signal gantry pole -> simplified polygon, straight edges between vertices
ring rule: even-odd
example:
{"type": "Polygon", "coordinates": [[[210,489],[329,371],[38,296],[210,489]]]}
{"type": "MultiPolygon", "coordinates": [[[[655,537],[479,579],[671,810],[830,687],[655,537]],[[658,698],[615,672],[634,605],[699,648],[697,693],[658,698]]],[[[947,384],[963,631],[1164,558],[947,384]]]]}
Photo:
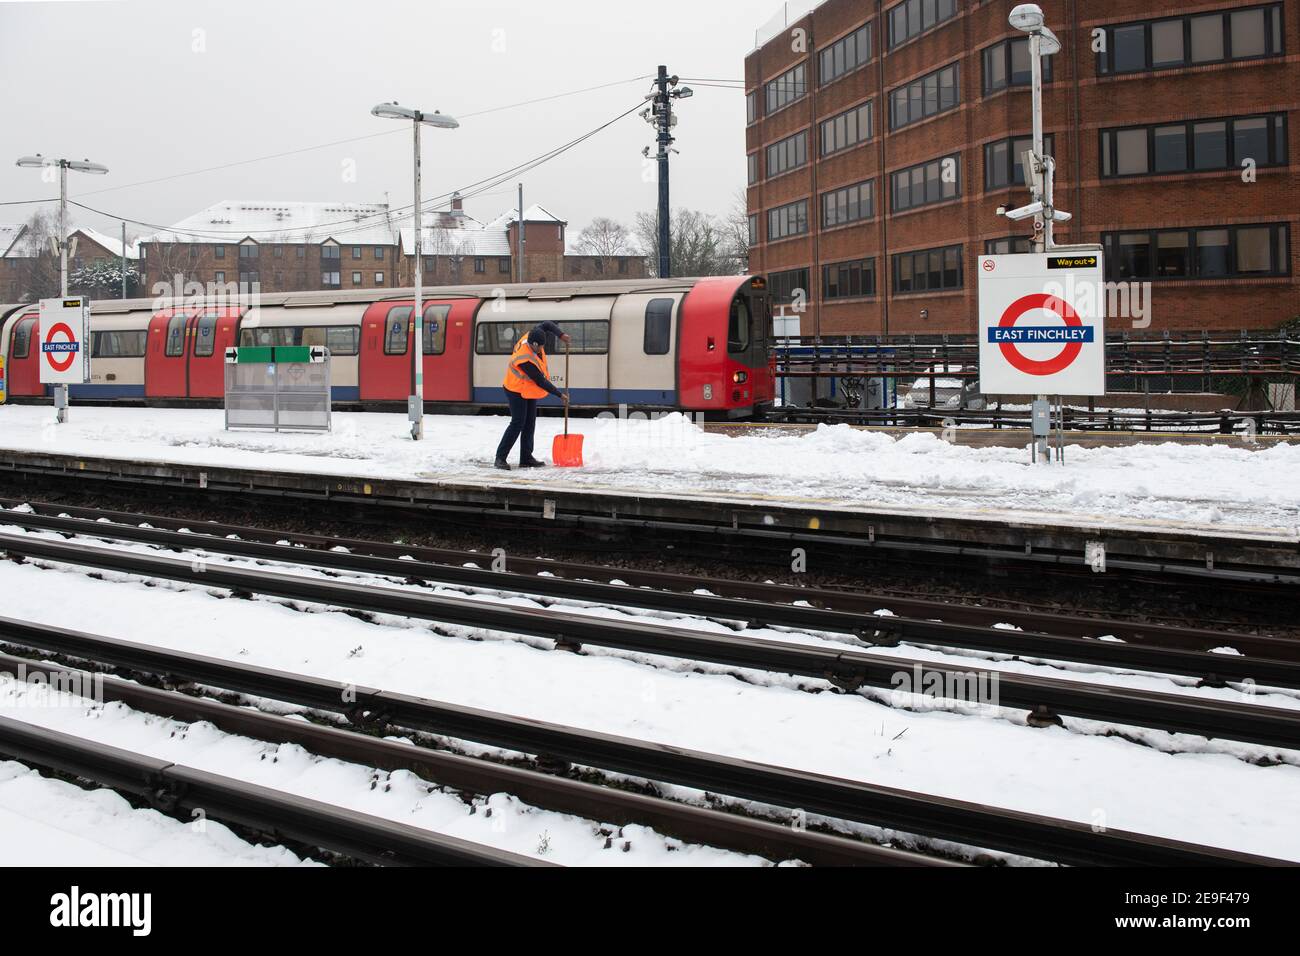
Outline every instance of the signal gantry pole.
{"type": "MultiPolygon", "coordinates": [[[[671,277],[670,242],[670,218],[669,153],[677,151],[670,148],[675,141],[670,128],[676,124],[676,117],[672,110],[672,99],[691,97],[694,92],[688,87],[678,88],[679,77],[668,74],[666,66],[659,64],[655,84],[655,91],[645,97],[653,102],[651,107],[640,114],[656,131],[658,178],[658,276],[662,278],[671,277]]],[[[649,147],[642,154],[649,157],[649,147]]]]}

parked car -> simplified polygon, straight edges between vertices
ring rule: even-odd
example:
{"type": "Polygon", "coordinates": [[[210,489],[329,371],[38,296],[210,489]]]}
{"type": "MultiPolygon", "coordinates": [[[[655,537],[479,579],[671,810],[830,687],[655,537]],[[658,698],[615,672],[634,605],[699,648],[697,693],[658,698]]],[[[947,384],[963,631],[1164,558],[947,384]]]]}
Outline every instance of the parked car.
{"type": "Polygon", "coordinates": [[[934,376],[934,410],[965,410],[978,411],[986,408],[986,398],[979,392],[979,379],[955,376],[951,373],[964,371],[964,367],[957,365],[933,366],[928,370],[931,374],[917,378],[901,399],[901,407],[908,409],[929,409],[931,405],[931,377],[934,376]]]}

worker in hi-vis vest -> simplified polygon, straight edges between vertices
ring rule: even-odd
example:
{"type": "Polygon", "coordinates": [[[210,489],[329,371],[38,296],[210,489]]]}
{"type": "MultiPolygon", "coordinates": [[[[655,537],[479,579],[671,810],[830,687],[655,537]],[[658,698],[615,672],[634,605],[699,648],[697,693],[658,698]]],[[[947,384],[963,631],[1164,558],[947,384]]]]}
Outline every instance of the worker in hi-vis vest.
{"type": "Polygon", "coordinates": [[[548,378],[546,353],[544,347],[545,337],[548,333],[568,343],[569,337],[554,322],[546,321],[541,323],[519,339],[515,346],[506,370],[504,382],[511,418],[496,452],[495,468],[510,470],[507,458],[517,439],[520,441],[520,467],[542,467],[545,463],[533,458],[534,435],[538,400],[549,394],[559,397],[568,405],[569,396],[555,387],[548,378]]]}

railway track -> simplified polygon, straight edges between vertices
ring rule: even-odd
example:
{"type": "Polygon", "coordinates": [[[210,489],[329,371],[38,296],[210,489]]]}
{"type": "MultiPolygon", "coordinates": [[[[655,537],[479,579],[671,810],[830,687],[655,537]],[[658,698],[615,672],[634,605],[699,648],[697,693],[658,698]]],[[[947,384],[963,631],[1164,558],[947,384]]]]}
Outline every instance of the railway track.
{"type": "MultiPolygon", "coordinates": [[[[0,643],[55,654],[172,682],[186,682],[339,715],[373,733],[419,731],[538,756],[552,769],[567,772],[573,765],[694,788],[774,807],[1068,864],[1123,865],[1285,865],[1285,861],[949,799],[449,704],[388,691],[273,670],[73,631],[0,618],[0,643]]],[[[503,788],[557,808],[641,815],[649,808],[659,823],[710,835],[708,843],[774,840],[778,847],[820,856],[823,862],[936,863],[908,852],[766,823],[648,798],[474,758],[381,741],[366,735],[279,718],[197,697],[105,679],[105,697],[140,709],[185,720],[210,720],[223,729],[279,741],[294,741],[317,752],[378,765],[413,769],[431,779],[474,792],[503,788]]],[[[116,786],[139,789],[141,772],[155,785],[160,771],[184,786],[197,778],[185,768],[167,764],[148,777],[148,767],[116,763],[117,754],[109,754],[101,766],[90,766],[95,749],[11,727],[0,722],[0,752],[57,766],[58,749],[64,746],[70,771],[94,779],[115,776],[116,786]]],[[[198,798],[182,789],[176,806],[198,798]]],[[[22,659],[3,655],[0,664],[15,664],[22,659]]]]}
{"type": "Polygon", "coordinates": [[[535,575],[529,576],[355,553],[240,540],[236,537],[115,524],[106,520],[8,512],[3,519],[31,528],[102,539],[137,541],[205,556],[199,561],[0,532],[0,550],[19,556],[227,589],[236,593],[312,602],[359,612],[392,614],[426,621],[544,638],[575,652],[587,645],[825,680],[844,689],[897,690],[900,674],[936,675],[946,687],[969,687],[974,670],[966,666],[888,653],[874,653],[838,644],[808,644],[746,636],[742,631],[721,634],[640,621],[615,620],[553,608],[527,608],[326,577],[310,577],[207,561],[212,556],[242,557],[323,571],[340,569],[394,577],[423,586],[431,581],[556,598],[583,598],[606,606],[693,612],[726,622],[777,625],[851,634],[858,639],[896,645],[906,638],[927,646],[960,647],[1164,673],[1189,673],[1207,683],[1246,682],[1251,692],[1238,701],[986,669],[997,681],[997,706],[1028,711],[1031,723],[1061,723],[1066,716],[1300,750],[1300,711],[1263,705],[1251,698],[1255,685],[1300,687],[1300,661],[1273,644],[1274,657],[1211,653],[973,626],[696,594],[690,595],[535,575]]]}

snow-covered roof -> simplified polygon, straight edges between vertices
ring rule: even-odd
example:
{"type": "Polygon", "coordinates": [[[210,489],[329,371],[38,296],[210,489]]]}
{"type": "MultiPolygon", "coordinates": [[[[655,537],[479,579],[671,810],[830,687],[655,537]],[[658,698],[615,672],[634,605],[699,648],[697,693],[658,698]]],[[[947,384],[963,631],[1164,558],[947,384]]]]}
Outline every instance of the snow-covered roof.
{"type": "MultiPolygon", "coordinates": [[[[567,221],[559,218],[539,204],[535,204],[525,209],[523,217],[525,222],[551,222],[567,225],[567,221]]],[[[507,210],[488,224],[488,228],[506,228],[515,222],[518,218],[517,206],[507,210]]]]}
{"type": "MultiPolygon", "coordinates": [[[[79,227],[73,231],[84,235],[106,249],[112,256],[120,258],[122,255],[122,243],[120,237],[116,237],[85,227],[79,227]]],[[[126,251],[126,257],[130,259],[139,258],[139,240],[132,240],[127,242],[126,251]]]]}
{"type": "Polygon", "coordinates": [[[25,224],[19,223],[0,223],[0,258],[8,257],[13,252],[18,252],[13,248],[25,230],[25,224]]]}
{"type": "MultiPolygon", "coordinates": [[[[452,228],[422,225],[422,253],[427,256],[441,255],[508,256],[512,254],[506,229],[473,222],[469,224],[452,228]]],[[[414,228],[408,225],[400,230],[403,251],[409,256],[414,251],[414,228]]]]}
{"type": "Polygon", "coordinates": [[[145,237],[140,241],[157,242],[238,243],[248,238],[261,243],[316,243],[332,238],[343,244],[393,244],[396,240],[395,224],[387,204],[373,203],[224,200],[188,217],[153,235],[145,237]]]}

